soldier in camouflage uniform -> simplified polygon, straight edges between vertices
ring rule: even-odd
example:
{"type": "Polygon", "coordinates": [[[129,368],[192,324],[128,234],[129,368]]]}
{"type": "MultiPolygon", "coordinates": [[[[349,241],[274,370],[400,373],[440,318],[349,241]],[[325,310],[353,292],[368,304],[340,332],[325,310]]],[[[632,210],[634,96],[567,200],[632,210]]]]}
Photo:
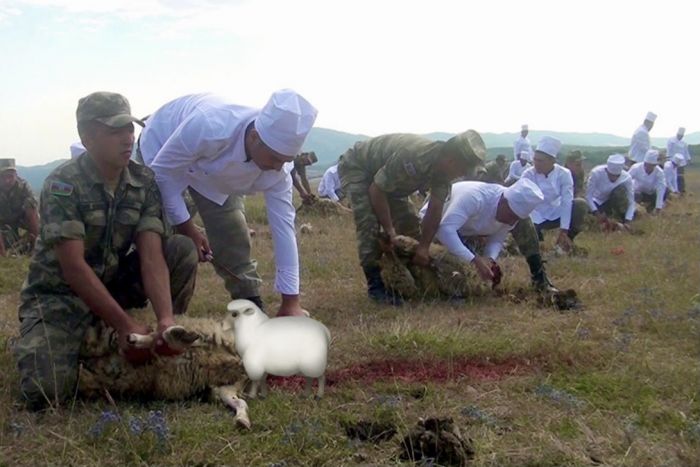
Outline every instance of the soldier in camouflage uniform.
{"type": "MultiPolygon", "coordinates": [[[[74,394],[78,378],[79,355],[86,328],[100,319],[116,330],[123,356],[134,363],[150,356],[131,348],[127,341],[129,333],[148,334],[150,329],[134,320],[125,310],[146,305],[149,299],[157,317],[159,332],[174,324],[173,313],[184,313],[194,290],[198,255],[192,240],[179,234],[165,239],[160,195],[152,170],[129,160],[134,139],[133,122],[142,123],[131,115],[128,101],[119,94],[99,92],[80,99],[77,110],[78,132],[88,152],[59,166],[46,179],[41,194],[41,234],[19,299],[20,336],[13,348],[21,379],[20,383],[22,394],[31,409],[59,403],[74,394]]],[[[173,350],[161,347],[165,355],[173,350]]]]}
{"type": "Polygon", "coordinates": [[[585,174],[583,163],[585,158],[580,150],[572,150],[567,156],[565,160],[565,166],[572,174],[574,185],[574,197],[579,198],[585,196],[584,184],[585,174]]]}
{"type": "Polygon", "coordinates": [[[0,256],[6,256],[8,250],[20,253],[28,253],[32,251],[39,231],[39,223],[36,200],[31,189],[26,181],[16,175],[15,159],[0,159],[0,256]],[[26,242],[22,242],[19,229],[23,229],[27,234],[26,242]]]}
{"type": "Polygon", "coordinates": [[[294,167],[291,173],[293,184],[300,195],[304,203],[312,203],[316,198],[311,189],[306,173],[306,167],[315,163],[319,160],[314,152],[303,152],[294,158],[294,167]]]}
{"type": "Polygon", "coordinates": [[[495,160],[486,163],[485,168],[485,172],[479,177],[481,181],[488,183],[492,183],[504,185],[506,176],[507,176],[509,167],[507,166],[505,154],[498,154],[495,160]]]}
{"type": "Polygon", "coordinates": [[[429,140],[419,136],[407,134],[394,134],[381,136],[357,143],[340,157],[338,170],[343,190],[350,199],[353,209],[360,262],[367,280],[368,294],[371,299],[380,303],[400,305],[401,301],[386,290],[381,278],[378,263],[381,255],[380,238],[380,227],[393,243],[396,235],[407,235],[420,239],[413,261],[419,265],[426,266],[429,260],[428,248],[439,226],[443,205],[450,191],[451,181],[460,177],[474,177],[477,167],[481,167],[486,154],[484,143],[477,132],[469,130],[450,139],[446,142],[429,140]],[[408,196],[417,191],[430,189],[430,202],[421,226],[415,210],[408,196]]]}

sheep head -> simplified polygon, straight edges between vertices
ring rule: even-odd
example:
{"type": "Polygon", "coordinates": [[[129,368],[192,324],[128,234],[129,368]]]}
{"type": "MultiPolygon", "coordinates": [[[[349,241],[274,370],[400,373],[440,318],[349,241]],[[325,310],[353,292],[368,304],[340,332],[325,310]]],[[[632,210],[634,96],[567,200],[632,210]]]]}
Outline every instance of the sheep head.
{"type": "Polygon", "coordinates": [[[226,306],[229,313],[225,321],[225,327],[233,328],[236,351],[242,356],[249,344],[254,338],[255,330],[260,324],[269,319],[260,309],[255,303],[244,299],[237,299],[232,301],[226,306]]]}

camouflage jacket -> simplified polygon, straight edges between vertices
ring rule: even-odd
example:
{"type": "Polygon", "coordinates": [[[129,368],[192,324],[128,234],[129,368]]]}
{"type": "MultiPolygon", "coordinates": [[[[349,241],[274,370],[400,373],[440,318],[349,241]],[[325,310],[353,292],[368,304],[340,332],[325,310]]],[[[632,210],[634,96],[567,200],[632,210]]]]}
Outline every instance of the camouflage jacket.
{"type": "Polygon", "coordinates": [[[46,179],[40,196],[40,234],[23,289],[22,295],[71,293],[70,288],[63,278],[54,248],[62,240],[75,239],[84,240],[84,258],[100,280],[107,285],[113,279],[120,263],[129,251],[138,232],[151,231],[164,235],[164,228],[160,195],[151,169],[131,161],[124,171],[113,195],[105,188],[93,160],[86,153],[57,167],[46,179]]]}
{"type": "Polygon", "coordinates": [[[407,196],[418,190],[425,191],[429,189],[432,197],[445,200],[449,193],[451,180],[434,175],[433,167],[441,154],[444,142],[432,141],[416,135],[406,134],[389,134],[356,143],[353,148],[344,154],[340,163],[342,175],[349,183],[358,183],[364,181],[372,181],[384,192],[393,196],[407,196]]]}
{"type": "Polygon", "coordinates": [[[16,184],[7,191],[0,190],[0,226],[8,225],[12,228],[16,228],[25,225],[25,211],[30,208],[36,208],[37,202],[29,185],[24,179],[18,178],[16,184]]]}
{"type": "Polygon", "coordinates": [[[485,168],[485,172],[481,175],[481,180],[488,183],[495,183],[503,185],[509,169],[508,164],[501,165],[500,167],[496,160],[486,163],[485,168]]]}

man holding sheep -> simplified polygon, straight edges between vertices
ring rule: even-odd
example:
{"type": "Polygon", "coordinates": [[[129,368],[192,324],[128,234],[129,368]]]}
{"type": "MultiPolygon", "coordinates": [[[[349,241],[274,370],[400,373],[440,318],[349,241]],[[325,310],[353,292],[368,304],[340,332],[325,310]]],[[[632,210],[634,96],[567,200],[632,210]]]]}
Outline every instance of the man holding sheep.
{"type": "Polygon", "coordinates": [[[292,202],[292,178],[290,174],[294,161],[315,121],[317,111],[309,102],[292,90],[284,89],[274,93],[262,109],[240,106],[212,94],[187,95],[167,103],[150,116],[140,138],[139,150],[146,165],[153,169],[162,195],[165,215],[176,231],[190,237],[196,245],[201,261],[213,261],[216,271],[224,280],[226,288],[232,298],[246,298],[262,308],[260,293],[261,279],[257,272],[257,263],[251,257],[251,241],[243,210],[242,195],[263,192],[273,241],[276,270],[275,289],[283,296],[277,316],[304,315],[299,298],[299,261],[294,222],[295,208],[292,202]],[[206,234],[196,226],[187,210],[182,194],[186,189],[190,193],[204,224],[206,234]]]}
{"type": "MultiPolygon", "coordinates": [[[[174,324],[173,314],[184,313],[194,290],[198,255],[191,240],[179,235],[166,237],[161,212],[160,194],[151,170],[130,160],[134,137],[134,123],[143,123],[131,115],[128,101],[117,93],[97,92],[80,99],[77,110],[78,132],[87,152],[59,166],[47,178],[42,189],[40,206],[41,222],[39,238],[20,297],[20,337],[13,347],[21,379],[21,392],[30,408],[37,409],[62,402],[74,394],[78,376],[80,350],[87,327],[100,318],[117,332],[119,347],[129,361],[142,361],[151,355],[132,348],[126,340],[131,333],[148,334],[150,329],[134,320],[125,310],[145,306],[148,299],[157,317],[157,335],[174,324]]],[[[156,348],[157,353],[172,354],[166,343],[156,348]]]]}
{"type": "Polygon", "coordinates": [[[398,235],[407,235],[420,239],[413,261],[418,265],[427,266],[429,259],[428,248],[439,226],[444,203],[450,191],[450,182],[460,177],[474,177],[476,167],[482,166],[487,151],[480,136],[475,130],[469,130],[445,141],[432,141],[416,135],[406,134],[389,134],[358,142],[340,157],[338,168],[342,186],[352,205],[356,228],[359,257],[367,281],[368,297],[377,302],[396,306],[401,304],[400,299],[387,291],[381,277],[378,262],[381,255],[380,228],[392,244],[398,235]],[[421,225],[408,196],[416,191],[430,189],[430,201],[421,225]]]}

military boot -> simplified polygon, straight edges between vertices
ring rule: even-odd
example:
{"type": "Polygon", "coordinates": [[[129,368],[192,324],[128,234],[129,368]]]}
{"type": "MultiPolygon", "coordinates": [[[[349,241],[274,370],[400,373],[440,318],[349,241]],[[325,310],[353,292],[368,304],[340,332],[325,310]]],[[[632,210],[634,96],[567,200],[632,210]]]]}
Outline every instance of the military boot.
{"type": "Polygon", "coordinates": [[[545,271],[543,262],[540,254],[535,254],[526,258],[531,274],[531,281],[534,288],[539,292],[544,292],[555,293],[559,291],[550,281],[545,271]]]}
{"type": "Polygon", "coordinates": [[[374,267],[364,267],[363,270],[367,280],[368,297],[375,302],[381,304],[385,304],[393,306],[401,306],[403,303],[401,298],[385,288],[380,272],[380,268],[376,266],[374,267]]]}

